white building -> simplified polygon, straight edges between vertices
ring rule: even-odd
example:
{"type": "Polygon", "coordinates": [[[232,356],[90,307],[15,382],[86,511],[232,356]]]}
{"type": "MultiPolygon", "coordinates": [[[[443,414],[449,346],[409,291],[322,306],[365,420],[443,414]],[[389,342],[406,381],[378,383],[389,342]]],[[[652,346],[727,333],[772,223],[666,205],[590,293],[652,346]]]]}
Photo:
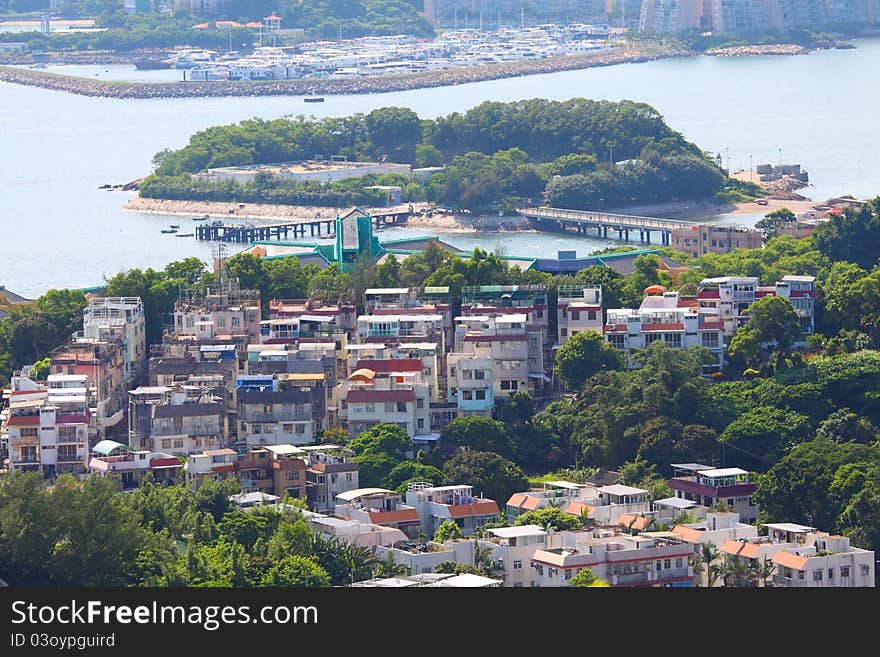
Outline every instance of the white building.
{"type": "Polygon", "coordinates": [[[219,336],[247,336],[252,339],[257,339],[260,335],[260,325],[261,313],[259,295],[257,291],[242,290],[232,293],[208,294],[182,298],[175,302],[173,332],[177,336],[191,336],[197,339],[209,340],[219,336]]]}
{"type": "MultiPolygon", "coordinates": [[[[718,551],[727,541],[758,538],[758,527],[739,522],[739,514],[734,512],[727,512],[707,511],[705,520],[700,522],[676,525],[670,530],[674,534],[693,547],[694,555],[698,557],[703,556],[703,543],[709,543],[718,551]]],[[[713,564],[705,564],[700,574],[700,586],[707,586],[709,581],[709,567],[713,564]]]]}
{"type": "Polygon", "coordinates": [[[399,529],[410,537],[417,537],[421,531],[421,522],[416,509],[403,503],[400,494],[390,490],[378,488],[361,488],[347,491],[338,494],[335,499],[335,515],[353,520],[399,529]]]}
{"type": "Polygon", "coordinates": [[[185,455],[206,450],[214,450],[226,446],[227,439],[224,401],[203,396],[200,389],[157,387],[142,387],[129,392],[129,445],[134,449],[147,449],[151,451],[185,455]]]}
{"type": "Polygon", "coordinates": [[[587,287],[563,285],[559,287],[557,301],[557,335],[556,346],[563,346],[570,337],[584,331],[594,331],[602,335],[603,329],[602,304],[602,286],[587,287]]]}
{"type": "Polygon", "coordinates": [[[411,169],[411,165],[388,162],[350,162],[343,159],[335,160],[313,160],[294,163],[214,168],[200,174],[194,174],[194,178],[214,181],[231,180],[241,183],[252,182],[259,173],[267,173],[285,180],[327,182],[334,182],[351,178],[358,178],[370,174],[381,175],[394,173],[409,176],[411,169]]]}
{"type": "Polygon", "coordinates": [[[124,379],[127,386],[138,383],[143,373],[143,365],[147,355],[144,309],[141,297],[95,297],[89,299],[88,305],[83,309],[83,333],[86,338],[105,340],[115,340],[121,342],[123,347],[124,379]]]}
{"type": "Polygon", "coordinates": [[[337,386],[336,397],[340,403],[338,413],[339,423],[354,436],[380,423],[395,424],[405,429],[409,437],[431,434],[430,415],[430,388],[422,379],[422,361],[415,359],[389,359],[381,361],[368,361],[380,371],[365,367],[355,370],[346,381],[337,386]]]}
{"type": "Polygon", "coordinates": [[[718,361],[703,366],[704,374],[720,370],[723,364],[724,341],[721,321],[705,318],[702,310],[682,303],[677,292],[664,292],[660,294],[647,294],[638,309],[608,309],[605,329],[605,341],[623,352],[631,348],[642,349],[656,341],[661,341],[673,349],[685,349],[699,345],[708,349],[718,361]]]}
{"type": "Polygon", "coordinates": [[[409,484],[406,496],[406,504],[416,508],[422,525],[422,532],[427,536],[433,536],[443,522],[454,521],[460,528],[463,536],[470,536],[475,529],[489,522],[496,522],[499,517],[498,505],[494,500],[474,496],[471,486],[466,485],[434,486],[428,483],[418,482],[409,484]]]}
{"type": "Polygon", "coordinates": [[[490,550],[493,565],[500,570],[503,587],[535,587],[535,569],[531,567],[531,559],[537,551],[546,547],[548,532],[536,525],[522,525],[509,527],[489,529],[490,538],[477,540],[481,547],[490,550]]]}

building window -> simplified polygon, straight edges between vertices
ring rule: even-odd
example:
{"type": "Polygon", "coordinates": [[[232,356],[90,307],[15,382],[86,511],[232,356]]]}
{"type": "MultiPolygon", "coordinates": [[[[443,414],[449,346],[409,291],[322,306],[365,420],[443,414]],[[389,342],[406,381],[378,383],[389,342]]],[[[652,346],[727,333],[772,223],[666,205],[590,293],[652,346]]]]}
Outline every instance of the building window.
{"type": "Polygon", "coordinates": [[[860,572],[863,577],[869,576],[870,572],[870,566],[866,565],[861,565],[860,568],[860,572]]]}
{"type": "Polygon", "coordinates": [[[734,499],[732,498],[728,498],[727,503],[728,506],[733,507],[734,505],[734,499]]]}
{"type": "Polygon", "coordinates": [[[352,482],[352,473],[350,472],[348,473],[346,473],[346,481],[348,482],[352,482]]]}
{"type": "Polygon", "coordinates": [[[579,321],[580,319],[580,312],[578,311],[572,311],[571,314],[571,320],[574,321],[579,321]]]}
{"type": "Polygon", "coordinates": [[[805,573],[803,570],[799,570],[798,573],[798,579],[800,580],[804,580],[805,578],[805,573]]]}
{"type": "Polygon", "coordinates": [[[337,473],[331,473],[330,478],[330,483],[333,484],[337,483],[338,475],[337,473]]]}
{"type": "Polygon", "coordinates": [[[306,429],[305,425],[301,424],[297,424],[296,426],[295,424],[295,433],[300,435],[305,434],[305,429],[306,429]]]}
{"type": "Polygon", "coordinates": [[[404,402],[397,402],[396,405],[396,409],[397,413],[406,412],[406,403],[404,402]]]}
{"type": "Polygon", "coordinates": [[[292,433],[293,431],[293,427],[294,425],[290,423],[284,423],[286,424],[282,424],[282,431],[285,433],[292,433]]]}
{"type": "Polygon", "coordinates": [[[664,562],[664,569],[671,569],[671,559],[665,559],[664,562]]]}
{"type": "Polygon", "coordinates": [[[484,380],[485,378],[485,374],[484,370],[475,370],[474,373],[474,379],[477,380],[484,380]]]}
{"type": "Polygon", "coordinates": [[[596,311],[588,311],[588,320],[590,321],[594,321],[597,319],[597,315],[596,311]]]}
{"type": "Polygon", "coordinates": [[[234,315],[231,319],[231,325],[232,327],[236,327],[240,326],[240,321],[239,317],[235,316],[234,315]]]}
{"type": "Polygon", "coordinates": [[[364,406],[364,411],[367,413],[374,413],[375,411],[375,404],[373,403],[365,403],[364,406]]]}
{"type": "Polygon", "coordinates": [[[417,421],[417,428],[422,429],[424,428],[424,419],[419,418],[417,421]]]}
{"type": "Polygon", "coordinates": [[[682,335],[679,333],[667,333],[663,335],[664,339],[664,342],[673,348],[681,348],[682,344],[682,335]]]}
{"type": "Polygon", "coordinates": [[[183,440],[181,439],[176,439],[173,444],[174,448],[181,449],[183,448],[183,440]]]}
{"type": "Polygon", "coordinates": [[[823,571],[821,570],[814,570],[813,573],[813,581],[822,581],[823,577],[823,571]]]}
{"type": "Polygon", "coordinates": [[[462,398],[463,400],[468,401],[472,400],[472,391],[470,390],[462,390],[462,398]]]}
{"type": "Polygon", "coordinates": [[[675,563],[675,567],[678,568],[682,568],[683,566],[683,559],[681,558],[677,558],[675,563]]]}
{"type": "Polygon", "coordinates": [[[626,336],[623,334],[609,334],[607,337],[607,342],[617,349],[623,350],[626,346],[626,336]]]}
{"type": "Polygon", "coordinates": [[[463,379],[467,380],[471,380],[473,377],[473,371],[471,370],[464,370],[462,371],[463,379]]]}
{"type": "Polygon", "coordinates": [[[834,576],[834,572],[833,568],[829,568],[828,571],[828,580],[831,581],[833,580],[834,576]]]}
{"type": "Polygon", "coordinates": [[[287,471],[285,474],[287,480],[298,480],[299,478],[299,472],[295,471],[287,471]]]}
{"type": "Polygon", "coordinates": [[[841,578],[849,578],[850,572],[850,568],[849,566],[845,566],[840,568],[840,572],[841,578]]]}
{"type": "Polygon", "coordinates": [[[392,402],[386,402],[384,406],[385,410],[386,413],[390,413],[394,412],[394,403],[392,402]]]}
{"type": "Polygon", "coordinates": [[[475,398],[478,400],[485,400],[486,398],[486,390],[484,389],[478,389],[474,391],[475,393],[475,398]]]}
{"type": "Polygon", "coordinates": [[[513,563],[513,569],[515,570],[522,569],[522,561],[520,560],[514,560],[513,563]]]}
{"type": "Polygon", "coordinates": [[[561,328],[561,336],[563,337],[567,337],[568,333],[568,332],[567,328],[561,328]]]}
{"type": "Polygon", "coordinates": [[[421,397],[416,400],[416,408],[421,410],[424,406],[424,401],[421,397]]]}
{"type": "Polygon", "coordinates": [[[644,341],[646,346],[660,339],[662,335],[655,333],[646,333],[644,336],[644,341]]]}

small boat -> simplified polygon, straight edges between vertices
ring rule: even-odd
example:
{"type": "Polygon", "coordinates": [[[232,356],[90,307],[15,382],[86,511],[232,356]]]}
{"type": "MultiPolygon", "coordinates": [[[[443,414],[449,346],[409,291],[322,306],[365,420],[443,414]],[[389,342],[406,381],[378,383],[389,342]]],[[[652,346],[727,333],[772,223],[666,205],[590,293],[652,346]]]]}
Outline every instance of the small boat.
{"type": "Polygon", "coordinates": [[[179,229],[180,227],[180,225],[172,225],[174,224],[170,225],[170,228],[175,229],[179,229]]]}
{"type": "Polygon", "coordinates": [[[197,216],[192,218],[193,221],[205,221],[209,219],[209,215],[205,214],[204,216],[199,217],[197,216]]]}
{"type": "Polygon", "coordinates": [[[304,102],[310,103],[323,102],[325,97],[312,94],[304,97],[304,102]]]}
{"type": "Polygon", "coordinates": [[[176,237],[194,237],[195,233],[190,232],[188,233],[178,233],[177,232],[176,237]]]}
{"type": "Polygon", "coordinates": [[[172,64],[170,61],[152,58],[137,59],[133,62],[137,70],[155,70],[168,69],[172,68],[172,64]]]}
{"type": "Polygon", "coordinates": [[[163,229],[162,228],[161,233],[168,234],[172,234],[177,232],[177,229],[175,228],[171,228],[173,229],[163,229]]]}

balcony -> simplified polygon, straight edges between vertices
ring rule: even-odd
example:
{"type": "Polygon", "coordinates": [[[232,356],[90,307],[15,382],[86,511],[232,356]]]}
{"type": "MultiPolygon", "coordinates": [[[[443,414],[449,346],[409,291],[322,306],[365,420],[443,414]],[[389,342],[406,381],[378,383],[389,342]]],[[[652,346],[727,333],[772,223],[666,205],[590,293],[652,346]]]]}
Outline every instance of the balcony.
{"type": "Polygon", "coordinates": [[[654,586],[672,582],[686,580],[693,577],[693,571],[692,567],[683,567],[679,568],[664,569],[660,571],[652,570],[647,570],[642,572],[626,573],[611,575],[611,582],[612,586],[654,586]]]}
{"type": "Polygon", "coordinates": [[[312,418],[311,412],[302,412],[298,413],[289,411],[280,411],[271,413],[253,413],[245,412],[240,419],[242,422],[261,423],[300,422],[310,422],[312,418]]]}

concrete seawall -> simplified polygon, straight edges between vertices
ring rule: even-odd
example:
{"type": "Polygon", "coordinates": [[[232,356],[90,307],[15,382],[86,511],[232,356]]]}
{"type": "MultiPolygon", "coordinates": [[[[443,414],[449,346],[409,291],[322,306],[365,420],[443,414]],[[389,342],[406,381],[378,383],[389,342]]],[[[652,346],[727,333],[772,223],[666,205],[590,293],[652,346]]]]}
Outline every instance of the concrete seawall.
{"type": "Polygon", "coordinates": [[[356,79],[310,79],[263,81],[231,81],[144,83],[95,80],[61,75],[23,68],[0,67],[0,81],[88,96],[131,99],[281,95],[298,96],[311,94],[342,95],[378,93],[454,85],[497,79],[628,63],[644,62],[657,59],[690,56],[691,52],[679,47],[653,45],[624,47],[610,51],[550,58],[542,60],[524,61],[468,67],[403,75],[356,79]]]}

